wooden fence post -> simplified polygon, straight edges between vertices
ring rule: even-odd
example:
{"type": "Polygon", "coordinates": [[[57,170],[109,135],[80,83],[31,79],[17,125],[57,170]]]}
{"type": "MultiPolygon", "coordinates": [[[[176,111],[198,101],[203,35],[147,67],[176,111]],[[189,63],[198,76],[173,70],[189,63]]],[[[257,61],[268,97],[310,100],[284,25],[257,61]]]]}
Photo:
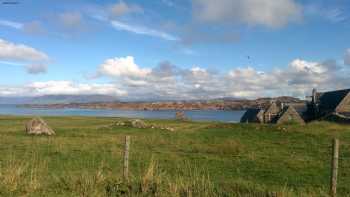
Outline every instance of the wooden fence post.
{"type": "Polygon", "coordinates": [[[129,178],[128,176],[129,168],[129,156],[130,140],[130,136],[125,136],[125,142],[124,157],[123,174],[124,181],[128,182],[129,178]]]}
{"type": "Polygon", "coordinates": [[[336,139],[333,139],[332,157],[332,162],[331,167],[332,167],[331,171],[330,196],[332,197],[336,197],[337,183],[338,168],[339,150],[339,140],[335,138],[336,139]]]}

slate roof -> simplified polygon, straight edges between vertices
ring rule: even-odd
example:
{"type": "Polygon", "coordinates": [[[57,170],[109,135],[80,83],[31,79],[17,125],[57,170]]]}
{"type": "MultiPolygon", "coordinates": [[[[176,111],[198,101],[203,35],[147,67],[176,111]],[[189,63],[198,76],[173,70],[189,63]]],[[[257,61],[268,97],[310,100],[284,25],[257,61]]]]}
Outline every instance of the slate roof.
{"type": "Polygon", "coordinates": [[[319,109],[322,111],[334,111],[340,103],[350,91],[350,89],[345,89],[343,90],[333,91],[329,92],[325,92],[321,94],[318,101],[319,103],[319,109]]]}
{"type": "Polygon", "coordinates": [[[245,112],[240,121],[241,123],[250,122],[259,122],[258,118],[257,117],[257,116],[260,111],[260,109],[252,108],[250,109],[249,109],[245,112]]]}

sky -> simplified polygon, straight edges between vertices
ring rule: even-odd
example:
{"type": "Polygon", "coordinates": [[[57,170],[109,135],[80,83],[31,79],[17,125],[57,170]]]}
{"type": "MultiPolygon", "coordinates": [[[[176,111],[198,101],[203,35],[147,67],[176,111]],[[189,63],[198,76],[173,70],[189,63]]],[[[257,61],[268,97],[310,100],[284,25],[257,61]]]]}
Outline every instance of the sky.
{"type": "Polygon", "coordinates": [[[227,97],[251,99],[261,97],[290,96],[302,98],[311,94],[313,88],[323,91],[350,88],[350,1],[344,0],[148,0],[0,0],[0,96],[32,96],[65,94],[74,95],[104,94],[118,97],[122,100],[160,100],[211,99],[227,97]]]}

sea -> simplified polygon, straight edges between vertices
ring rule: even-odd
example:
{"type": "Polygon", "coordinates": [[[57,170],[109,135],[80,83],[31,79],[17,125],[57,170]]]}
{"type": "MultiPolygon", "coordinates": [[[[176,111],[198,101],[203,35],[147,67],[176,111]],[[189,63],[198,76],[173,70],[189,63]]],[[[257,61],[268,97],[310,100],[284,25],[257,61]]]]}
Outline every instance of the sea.
{"type": "MultiPolygon", "coordinates": [[[[30,108],[13,105],[0,104],[0,115],[7,115],[30,116],[80,116],[103,117],[121,117],[130,118],[153,119],[174,119],[176,111],[174,110],[146,111],[140,110],[130,110],[108,109],[92,109],[70,108],[55,109],[47,108],[30,108]]],[[[194,121],[207,121],[230,122],[239,122],[241,118],[245,111],[243,110],[228,111],[210,110],[192,110],[186,111],[185,109],[185,115],[189,118],[194,121]]]]}

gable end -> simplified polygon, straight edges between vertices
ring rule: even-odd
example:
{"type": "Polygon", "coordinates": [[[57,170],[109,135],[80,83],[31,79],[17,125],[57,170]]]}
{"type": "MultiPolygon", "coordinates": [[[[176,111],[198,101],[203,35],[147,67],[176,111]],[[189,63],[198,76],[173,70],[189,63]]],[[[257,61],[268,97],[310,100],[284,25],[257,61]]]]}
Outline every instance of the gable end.
{"type": "Polygon", "coordinates": [[[350,115],[350,93],[348,93],[343,99],[340,103],[336,108],[335,112],[337,113],[346,115],[350,115]]]}

